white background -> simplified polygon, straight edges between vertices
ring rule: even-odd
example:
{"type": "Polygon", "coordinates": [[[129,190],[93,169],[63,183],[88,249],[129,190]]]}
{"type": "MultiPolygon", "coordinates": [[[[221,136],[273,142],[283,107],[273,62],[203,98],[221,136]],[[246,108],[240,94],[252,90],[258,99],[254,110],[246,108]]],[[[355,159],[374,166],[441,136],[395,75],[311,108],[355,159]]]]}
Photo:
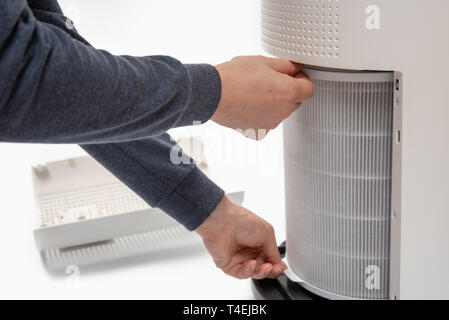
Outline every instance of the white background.
{"type": "MultiPolygon", "coordinates": [[[[0,298],[83,298],[228,299],[253,298],[249,282],[232,279],[216,269],[204,249],[180,255],[160,254],[81,270],[79,285],[74,288],[67,285],[65,273],[57,275],[46,272],[41,263],[39,254],[34,245],[33,232],[35,221],[30,169],[32,165],[84,154],[77,146],[16,145],[2,143],[0,147],[0,262],[0,298]]],[[[73,19],[78,30],[95,47],[108,50],[115,54],[142,55],[164,54],[173,56],[186,63],[203,62],[217,64],[238,55],[263,53],[259,41],[259,0],[134,0],[130,1],[108,0],[61,0],[61,4],[66,14],[73,19]]],[[[280,129],[270,133],[267,139],[258,143],[247,140],[231,131],[209,123],[198,129],[182,129],[171,132],[177,137],[200,133],[206,145],[207,154],[221,185],[244,188],[246,192],[245,206],[272,223],[276,230],[278,243],[285,239],[284,222],[282,147],[282,133],[280,129]]]]}

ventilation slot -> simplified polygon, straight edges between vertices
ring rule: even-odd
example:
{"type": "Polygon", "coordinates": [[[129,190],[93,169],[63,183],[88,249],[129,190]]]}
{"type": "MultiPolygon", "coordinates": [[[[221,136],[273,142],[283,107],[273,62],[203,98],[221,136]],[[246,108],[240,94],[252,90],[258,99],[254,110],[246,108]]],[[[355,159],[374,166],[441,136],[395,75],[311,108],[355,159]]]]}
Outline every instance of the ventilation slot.
{"type": "Polygon", "coordinates": [[[310,57],[338,59],[340,56],[340,31],[341,27],[340,8],[338,0],[298,0],[294,1],[288,0],[262,0],[261,5],[262,29],[262,36],[263,42],[267,50],[277,55],[287,54],[296,57],[298,61],[301,61],[301,57],[310,57]]]}

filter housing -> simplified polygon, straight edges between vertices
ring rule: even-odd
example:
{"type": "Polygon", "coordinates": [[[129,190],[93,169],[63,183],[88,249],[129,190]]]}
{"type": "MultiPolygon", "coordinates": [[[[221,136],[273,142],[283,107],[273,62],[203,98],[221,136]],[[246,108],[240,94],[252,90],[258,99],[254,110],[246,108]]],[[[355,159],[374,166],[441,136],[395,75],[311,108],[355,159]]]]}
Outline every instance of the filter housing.
{"type": "Polygon", "coordinates": [[[389,279],[391,167],[393,72],[346,72],[306,69],[315,86],[315,95],[284,123],[284,155],[285,165],[288,262],[293,272],[305,281],[304,285],[313,292],[331,298],[352,298],[375,299],[388,298],[389,279]]]}

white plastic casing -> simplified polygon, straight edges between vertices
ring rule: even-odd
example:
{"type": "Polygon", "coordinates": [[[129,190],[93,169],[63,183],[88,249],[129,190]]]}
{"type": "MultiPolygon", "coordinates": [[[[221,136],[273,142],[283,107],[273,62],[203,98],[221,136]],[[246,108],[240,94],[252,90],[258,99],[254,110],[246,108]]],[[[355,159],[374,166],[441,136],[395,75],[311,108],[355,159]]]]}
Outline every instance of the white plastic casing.
{"type": "Polygon", "coordinates": [[[449,100],[449,0],[418,1],[410,0],[262,0],[262,35],[264,48],[271,54],[313,66],[351,70],[365,70],[394,71],[396,86],[393,111],[393,130],[395,134],[393,149],[391,256],[390,299],[435,298],[449,298],[449,231],[449,100]]]}

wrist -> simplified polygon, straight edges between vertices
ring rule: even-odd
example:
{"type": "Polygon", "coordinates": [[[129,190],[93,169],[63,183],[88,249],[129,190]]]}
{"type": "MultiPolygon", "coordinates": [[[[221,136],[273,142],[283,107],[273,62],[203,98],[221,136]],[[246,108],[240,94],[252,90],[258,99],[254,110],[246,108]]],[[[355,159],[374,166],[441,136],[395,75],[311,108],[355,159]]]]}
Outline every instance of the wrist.
{"type": "Polygon", "coordinates": [[[232,221],[232,216],[235,215],[235,204],[230,201],[225,195],[223,198],[215,209],[209,216],[195,231],[204,239],[216,235],[218,231],[222,229],[228,224],[232,221]]]}
{"type": "Polygon", "coordinates": [[[220,78],[221,84],[221,91],[220,100],[216,109],[214,113],[211,117],[210,119],[215,122],[222,125],[224,111],[226,107],[225,106],[228,102],[227,103],[228,97],[227,98],[228,88],[228,80],[226,75],[227,73],[226,71],[227,63],[221,63],[223,64],[216,65],[215,68],[220,78]]]}

